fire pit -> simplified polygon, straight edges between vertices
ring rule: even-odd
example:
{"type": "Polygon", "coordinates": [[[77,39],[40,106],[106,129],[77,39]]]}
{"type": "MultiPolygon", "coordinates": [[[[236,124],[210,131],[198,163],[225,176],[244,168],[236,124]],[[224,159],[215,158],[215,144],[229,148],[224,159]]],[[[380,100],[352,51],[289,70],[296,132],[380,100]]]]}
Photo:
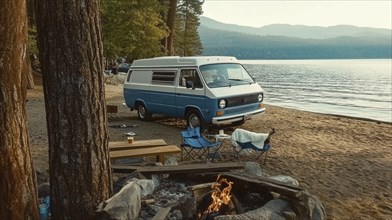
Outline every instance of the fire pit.
{"type": "MultiPolygon", "coordinates": [[[[325,211],[322,205],[317,199],[310,195],[303,188],[269,178],[258,176],[254,176],[247,174],[243,171],[215,173],[211,172],[198,173],[192,172],[180,173],[177,171],[164,178],[160,178],[160,184],[152,189],[148,195],[143,197],[142,200],[136,200],[132,203],[140,204],[131,213],[139,213],[132,218],[145,219],[187,219],[208,220],[213,219],[217,220],[254,219],[326,219],[325,211]]],[[[107,211],[104,204],[102,209],[105,213],[105,216],[110,216],[109,211],[107,211]]],[[[135,188],[126,193],[141,193],[135,188]]],[[[136,206],[127,204],[121,207],[136,206]]],[[[168,168],[161,168],[167,172],[168,168]]],[[[171,166],[170,170],[176,169],[171,166]]],[[[113,208],[116,212],[119,209],[113,208]]],[[[152,172],[150,168],[147,172],[152,172]]]]}

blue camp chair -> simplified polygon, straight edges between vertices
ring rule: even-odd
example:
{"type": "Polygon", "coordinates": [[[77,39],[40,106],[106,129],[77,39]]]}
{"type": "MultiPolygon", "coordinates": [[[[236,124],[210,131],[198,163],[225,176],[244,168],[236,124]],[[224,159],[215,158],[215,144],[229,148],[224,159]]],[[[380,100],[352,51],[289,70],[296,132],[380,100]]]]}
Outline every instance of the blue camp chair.
{"type": "Polygon", "coordinates": [[[232,143],[235,157],[239,158],[243,155],[251,157],[257,161],[262,155],[265,155],[264,164],[265,164],[267,159],[268,153],[271,147],[270,139],[271,135],[275,133],[274,129],[269,133],[259,133],[253,132],[238,128],[238,129],[234,130],[232,134],[232,143]]]}
{"type": "Polygon", "coordinates": [[[181,161],[187,158],[192,159],[206,159],[211,156],[211,160],[213,160],[221,145],[221,141],[211,141],[207,139],[201,135],[199,127],[193,128],[189,127],[185,130],[180,132],[182,140],[181,149],[181,161]],[[215,147],[216,149],[210,153],[210,149],[215,147]]]}

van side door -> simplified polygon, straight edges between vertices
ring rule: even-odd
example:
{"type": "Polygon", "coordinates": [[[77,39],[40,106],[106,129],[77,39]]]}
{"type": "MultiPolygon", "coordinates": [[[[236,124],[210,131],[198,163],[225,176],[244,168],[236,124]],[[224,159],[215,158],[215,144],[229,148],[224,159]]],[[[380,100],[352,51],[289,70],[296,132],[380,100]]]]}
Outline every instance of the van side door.
{"type": "Polygon", "coordinates": [[[206,89],[196,68],[184,68],[180,70],[180,71],[177,83],[176,84],[176,110],[179,117],[185,117],[185,107],[191,107],[200,110],[202,114],[205,108],[205,89],[206,89]]]}
{"type": "Polygon", "coordinates": [[[175,97],[175,82],[177,71],[177,69],[165,69],[161,70],[152,70],[152,77],[150,87],[150,93],[148,107],[147,107],[151,113],[155,113],[169,115],[175,115],[176,109],[175,104],[176,106],[175,97]]]}

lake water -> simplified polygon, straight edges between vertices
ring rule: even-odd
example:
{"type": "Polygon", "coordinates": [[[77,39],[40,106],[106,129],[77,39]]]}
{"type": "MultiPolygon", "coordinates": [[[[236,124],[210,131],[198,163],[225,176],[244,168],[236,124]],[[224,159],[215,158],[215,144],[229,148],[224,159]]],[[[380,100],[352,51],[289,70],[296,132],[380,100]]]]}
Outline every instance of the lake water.
{"type": "Polygon", "coordinates": [[[243,60],[241,61],[249,72],[253,75],[265,91],[265,103],[273,105],[315,112],[349,116],[372,119],[383,121],[392,122],[392,59],[361,60],[356,60],[243,60]]]}

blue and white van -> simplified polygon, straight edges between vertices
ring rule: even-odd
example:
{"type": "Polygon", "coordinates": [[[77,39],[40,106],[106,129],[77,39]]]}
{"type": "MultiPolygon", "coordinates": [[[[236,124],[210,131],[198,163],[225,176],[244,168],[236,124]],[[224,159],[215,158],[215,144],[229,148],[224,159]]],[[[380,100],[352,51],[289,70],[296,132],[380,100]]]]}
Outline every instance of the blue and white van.
{"type": "Polygon", "coordinates": [[[151,118],[152,114],[161,114],[186,119],[189,127],[196,127],[200,126],[206,128],[212,125],[219,127],[225,125],[239,125],[243,123],[253,115],[266,112],[263,106],[263,89],[255,81],[238,61],[235,57],[218,56],[208,57],[180,57],[173,56],[169,57],[160,57],[148,59],[135,60],[132,64],[124,84],[124,98],[127,106],[138,111],[138,117],[142,120],[147,120],[151,118]]]}

